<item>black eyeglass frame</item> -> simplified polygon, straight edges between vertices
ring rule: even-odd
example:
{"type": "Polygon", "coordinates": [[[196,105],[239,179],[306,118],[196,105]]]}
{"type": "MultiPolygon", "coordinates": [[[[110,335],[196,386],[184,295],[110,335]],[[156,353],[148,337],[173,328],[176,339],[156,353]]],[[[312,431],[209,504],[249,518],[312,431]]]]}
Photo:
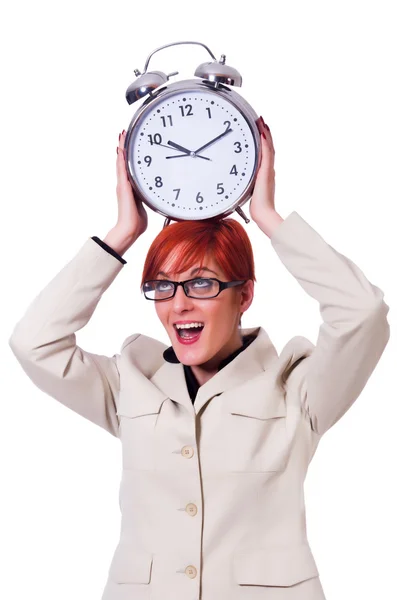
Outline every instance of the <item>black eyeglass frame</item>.
{"type": "MultiPolygon", "coordinates": [[[[245,283],[249,279],[236,281],[224,282],[216,278],[200,277],[196,277],[191,279],[179,282],[172,281],[164,279],[156,280],[149,280],[145,283],[160,282],[172,283],[174,287],[173,295],[166,298],[161,299],[149,298],[145,295],[145,299],[158,302],[164,301],[172,299],[175,295],[178,287],[180,284],[182,286],[186,296],[194,299],[198,299],[202,300],[215,298],[220,294],[222,290],[236,286],[245,283]],[[196,280],[206,280],[217,281],[219,285],[219,291],[213,296],[201,297],[189,296],[185,287],[185,284],[196,280]]],[[[145,294],[144,290],[141,291],[145,294]]]]}

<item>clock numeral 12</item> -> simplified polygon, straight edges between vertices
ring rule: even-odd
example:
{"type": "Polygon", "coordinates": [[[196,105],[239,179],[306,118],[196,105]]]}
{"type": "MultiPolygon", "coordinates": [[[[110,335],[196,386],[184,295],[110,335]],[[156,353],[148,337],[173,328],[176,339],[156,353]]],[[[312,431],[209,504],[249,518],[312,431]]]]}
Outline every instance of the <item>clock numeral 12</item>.
{"type": "Polygon", "coordinates": [[[179,106],[180,109],[182,114],[182,117],[189,116],[193,116],[192,109],[192,105],[188,104],[184,106],[179,106]],[[185,109],[188,109],[186,113],[185,114],[185,109]]]}

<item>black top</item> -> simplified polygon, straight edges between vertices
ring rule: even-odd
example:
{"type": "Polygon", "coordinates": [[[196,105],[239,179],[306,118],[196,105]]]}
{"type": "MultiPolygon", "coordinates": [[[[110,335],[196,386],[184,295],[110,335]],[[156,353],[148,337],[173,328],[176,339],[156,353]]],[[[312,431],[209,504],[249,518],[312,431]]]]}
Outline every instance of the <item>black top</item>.
{"type": "MultiPolygon", "coordinates": [[[[200,387],[194,374],[190,366],[186,365],[183,365],[188,391],[193,403],[196,397],[198,389],[200,387]]],[[[256,337],[256,335],[247,335],[243,337],[243,345],[221,361],[218,367],[218,372],[230,362],[252,342],[256,337]]],[[[164,358],[167,362],[176,363],[180,362],[178,359],[172,346],[171,346],[162,353],[164,358]]]]}
{"type": "MultiPolygon", "coordinates": [[[[193,403],[196,397],[199,386],[197,380],[192,371],[191,367],[187,365],[183,365],[184,372],[189,395],[193,403]]],[[[221,361],[218,367],[218,372],[231,361],[251,343],[255,339],[256,335],[243,336],[243,345],[221,361]]],[[[125,265],[127,261],[123,258],[102,240],[96,236],[93,236],[92,239],[100,245],[104,249],[125,265]]],[[[172,346],[171,346],[163,352],[163,356],[166,361],[172,363],[179,363],[179,361],[172,346]]]]}
{"type": "Polygon", "coordinates": [[[99,238],[96,236],[94,236],[90,239],[92,239],[96,242],[109,253],[111,254],[121,262],[125,265],[127,261],[124,259],[115,251],[103,241],[99,238]]]}

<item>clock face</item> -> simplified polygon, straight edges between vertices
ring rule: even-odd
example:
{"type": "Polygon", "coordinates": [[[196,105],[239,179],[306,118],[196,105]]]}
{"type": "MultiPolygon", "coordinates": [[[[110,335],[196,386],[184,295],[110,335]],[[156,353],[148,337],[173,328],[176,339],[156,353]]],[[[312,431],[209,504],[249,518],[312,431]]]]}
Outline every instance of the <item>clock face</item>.
{"type": "Polygon", "coordinates": [[[168,215],[187,220],[203,219],[223,213],[239,199],[251,182],[255,168],[257,151],[253,134],[246,118],[231,102],[216,92],[197,90],[178,91],[150,103],[136,121],[128,146],[129,166],[134,181],[143,195],[155,208],[168,215]]]}

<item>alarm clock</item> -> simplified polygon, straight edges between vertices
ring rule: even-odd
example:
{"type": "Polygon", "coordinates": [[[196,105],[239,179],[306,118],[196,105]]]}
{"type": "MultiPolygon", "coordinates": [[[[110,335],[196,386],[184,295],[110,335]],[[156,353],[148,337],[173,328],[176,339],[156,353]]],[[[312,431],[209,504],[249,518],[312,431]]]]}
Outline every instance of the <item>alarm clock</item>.
{"type": "Polygon", "coordinates": [[[134,192],[149,208],[166,217],[164,228],[170,221],[197,220],[223,218],[236,211],[247,224],[249,220],[240,207],[251,197],[261,157],[260,133],[263,123],[246,100],[228,86],[241,86],[242,78],[237,70],[225,64],[225,54],[218,62],[207,46],[199,42],[177,42],[162,46],[153,51],[147,58],[143,74],[137,68],[134,72],[137,78],[126,90],[126,101],[131,104],[147,96],[133,117],[126,133],[125,144],[125,157],[128,177],[134,192]],[[200,64],[194,74],[198,79],[185,80],[165,85],[170,77],[179,74],[174,72],[167,75],[160,71],[147,71],[149,61],[153,54],[164,48],[182,44],[197,44],[203,46],[215,61],[200,64]]]}

